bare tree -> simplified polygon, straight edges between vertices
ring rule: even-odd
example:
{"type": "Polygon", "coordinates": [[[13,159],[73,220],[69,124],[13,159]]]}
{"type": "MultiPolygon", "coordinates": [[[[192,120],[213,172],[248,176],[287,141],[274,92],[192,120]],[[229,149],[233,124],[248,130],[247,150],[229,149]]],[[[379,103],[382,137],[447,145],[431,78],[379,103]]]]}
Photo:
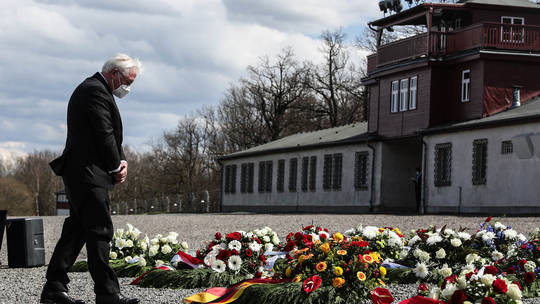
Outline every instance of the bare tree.
{"type": "Polygon", "coordinates": [[[340,29],[335,31],[324,31],[321,36],[324,44],[321,50],[324,54],[325,59],[323,63],[317,66],[313,66],[310,73],[311,77],[309,84],[316,96],[318,101],[317,105],[313,110],[317,116],[326,116],[331,127],[342,125],[364,120],[363,110],[365,102],[360,81],[361,75],[360,70],[349,60],[350,56],[344,41],[345,35],[340,29]]]}
{"type": "Polygon", "coordinates": [[[0,177],[0,209],[4,209],[7,210],[9,215],[37,215],[35,208],[33,195],[26,185],[12,177],[0,177]]]}
{"type": "Polygon", "coordinates": [[[286,127],[284,124],[284,117],[288,110],[296,103],[308,94],[307,77],[307,68],[296,61],[294,57],[294,53],[291,48],[285,48],[277,57],[275,62],[271,62],[267,56],[262,57],[259,66],[248,66],[248,77],[242,80],[242,84],[247,88],[250,100],[256,107],[269,134],[267,139],[275,140],[281,137],[283,131],[286,127]]]}

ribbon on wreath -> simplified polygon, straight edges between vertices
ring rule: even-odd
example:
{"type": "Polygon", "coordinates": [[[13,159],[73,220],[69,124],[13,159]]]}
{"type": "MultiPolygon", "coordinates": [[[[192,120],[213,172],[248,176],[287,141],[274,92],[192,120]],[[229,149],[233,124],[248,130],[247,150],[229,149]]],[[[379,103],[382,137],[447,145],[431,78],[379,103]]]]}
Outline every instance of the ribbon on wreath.
{"type": "Polygon", "coordinates": [[[411,298],[402,301],[398,304],[445,304],[445,302],[438,300],[430,298],[417,295],[411,298]]]}
{"type": "Polygon", "coordinates": [[[175,270],[173,267],[166,265],[160,265],[156,267],[155,267],[144,273],[131,282],[130,285],[138,285],[141,280],[149,273],[151,272],[159,269],[160,270],[170,271],[175,270]]]}
{"type": "Polygon", "coordinates": [[[210,288],[205,291],[191,296],[184,299],[184,303],[190,303],[197,304],[204,303],[208,304],[213,303],[231,303],[237,300],[241,296],[245,289],[253,285],[260,284],[273,284],[287,282],[291,280],[287,279],[277,279],[279,280],[268,278],[257,278],[255,279],[250,279],[242,281],[227,288],[225,287],[218,287],[210,288]]]}

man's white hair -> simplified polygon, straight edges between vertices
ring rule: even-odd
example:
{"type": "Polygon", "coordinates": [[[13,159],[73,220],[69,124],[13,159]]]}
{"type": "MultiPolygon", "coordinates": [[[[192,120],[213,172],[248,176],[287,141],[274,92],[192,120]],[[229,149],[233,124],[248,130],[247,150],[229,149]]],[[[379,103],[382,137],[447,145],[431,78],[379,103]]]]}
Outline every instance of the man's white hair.
{"type": "Polygon", "coordinates": [[[116,68],[123,74],[127,73],[130,69],[136,69],[136,72],[138,75],[142,73],[142,65],[138,58],[134,59],[125,54],[119,53],[109,59],[105,62],[102,68],[102,73],[107,72],[107,73],[111,71],[116,68]]]}

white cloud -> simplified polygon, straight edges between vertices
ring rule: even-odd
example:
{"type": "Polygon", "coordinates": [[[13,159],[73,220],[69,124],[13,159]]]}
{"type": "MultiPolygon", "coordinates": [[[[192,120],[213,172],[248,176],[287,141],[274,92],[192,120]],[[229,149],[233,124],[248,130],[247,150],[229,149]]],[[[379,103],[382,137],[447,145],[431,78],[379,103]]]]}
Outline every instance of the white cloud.
{"type": "Polygon", "coordinates": [[[17,142],[24,145],[12,149],[29,152],[33,149],[49,148],[60,150],[64,145],[66,129],[65,122],[67,103],[74,88],[87,77],[98,71],[105,60],[117,52],[123,52],[140,58],[145,66],[145,73],[137,79],[129,96],[118,102],[124,121],[125,144],[141,146],[151,138],[159,138],[164,130],[174,129],[179,119],[204,105],[216,105],[230,84],[245,75],[246,67],[257,63],[260,57],[267,55],[271,58],[288,46],[293,48],[299,60],[320,60],[318,36],[322,30],[335,27],[354,28],[367,22],[366,16],[376,16],[378,10],[374,1],[266,0],[158,0],[154,1],[138,0],[126,1],[94,0],[18,0],[4,2],[0,15],[0,126],[0,144],[17,142]]]}

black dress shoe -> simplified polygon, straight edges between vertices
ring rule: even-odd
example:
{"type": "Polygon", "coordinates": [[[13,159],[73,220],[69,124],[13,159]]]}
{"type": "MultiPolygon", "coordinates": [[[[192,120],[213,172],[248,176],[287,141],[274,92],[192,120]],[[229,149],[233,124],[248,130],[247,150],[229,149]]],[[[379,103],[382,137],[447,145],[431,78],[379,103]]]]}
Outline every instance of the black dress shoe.
{"type": "Polygon", "coordinates": [[[84,300],[79,300],[72,298],[65,292],[49,292],[43,291],[41,295],[40,303],[53,304],[85,304],[84,300]]]}
{"type": "Polygon", "coordinates": [[[119,293],[120,294],[108,295],[96,295],[96,304],[137,304],[139,303],[139,299],[135,298],[128,298],[119,293]]]}

